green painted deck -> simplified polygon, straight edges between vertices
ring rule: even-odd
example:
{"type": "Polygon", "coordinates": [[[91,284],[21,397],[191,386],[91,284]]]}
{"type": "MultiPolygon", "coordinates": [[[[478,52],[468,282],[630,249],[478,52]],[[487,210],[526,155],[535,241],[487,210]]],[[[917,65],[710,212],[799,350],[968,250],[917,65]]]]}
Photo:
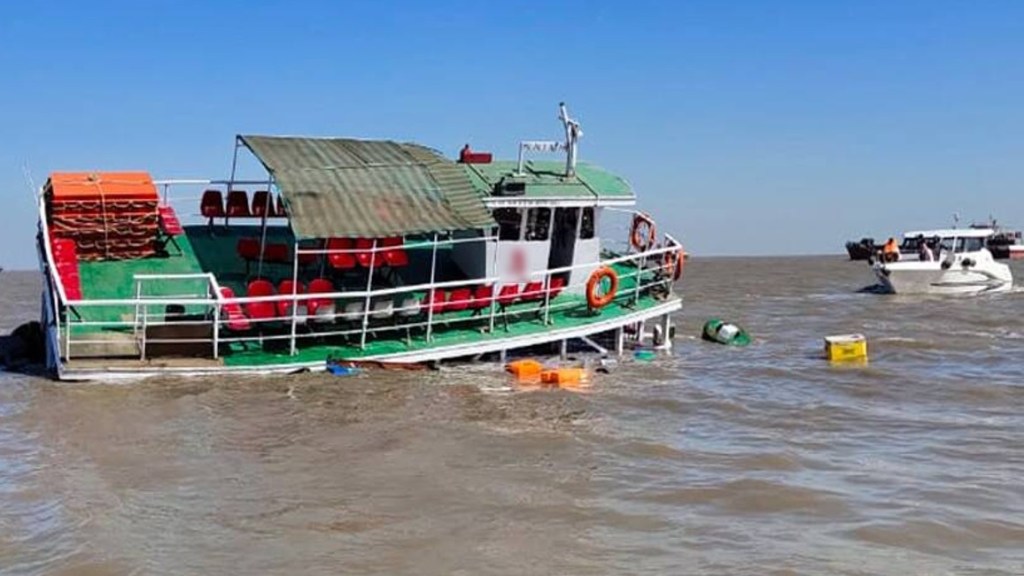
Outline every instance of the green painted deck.
{"type": "Polygon", "coordinates": [[[629,303],[629,294],[623,294],[619,299],[596,313],[590,313],[583,297],[568,295],[559,297],[552,303],[559,308],[552,311],[547,325],[539,313],[537,304],[522,304],[508,307],[516,316],[505,329],[500,318],[495,320],[495,329],[492,333],[486,330],[489,326],[488,312],[473,318],[469,313],[451,313],[437,316],[435,321],[441,323],[435,327],[431,340],[427,341],[423,328],[416,329],[408,341],[404,329],[381,327],[377,335],[368,337],[365,348],[359,348],[359,334],[351,335],[347,342],[338,337],[326,342],[302,342],[295,356],[289,354],[286,341],[280,341],[266,350],[255,343],[229,345],[230,353],[223,356],[225,364],[231,366],[274,365],[293,363],[300,364],[323,361],[328,358],[351,359],[428,350],[473,343],[480,344],[515,337],[536,335],[556,329],[567,329],[621,317],[665,303],[650,296],[643,296],[635,304],[629,303]]]}
{"type": "MultiPolygon", "coordinates": [[[[412,352],[540,334],[555,329],[568,329],[623,317],[665,303],[649,295],[642,295],[634,302],[636,268],[628,265],[617,265],[621,288],[616,300],[596,314],[590,311],[583,296],[576,294],[563,294],[552,300],[552,309],[545,324],[539,303],[523,303],[508,307],[510,317],[507,328],[501,316],[495,318],[495,331],[489,331],[490,311],[486,309],[476,316],[469,312],[447,312],[435,316],[431,340],[426,339],[425,328],[413,328],[411,332],[395,325],[397,318],[371,323],[365,348],[359,347],[360,334],[325,336],[316,332],[360,329],[361,324],[340,322],[320,326],[311,324],[298,328],[297,356],[289,353],[287,340],[266,339],[260,342],[255,331],[247,334],[251,341],[226,343],[221,346],[222,362],[228,366],[259,366],[318,362],[330,357],[357,359],[363,357],[412,352]]],[[[258,235],[258,226],[217,227],[212,233],[204,226],[186,228],[186,235],[177,237],[181,252],[169,245],[170,255],[131,261],[79,263],[85,299],[109,299],[134,298],[134,274],[168,274],[212,272],[220,284],[232,287],[240,296],[245,294],[245,283],[256,275],[255,265],[247,272],[244,262],[236,255],[235,246],[240,237],[258,235]]],[[[201,279],[175,282],[145,282],[145,295],[172,297],[189,293],[198,297],[206,292],[206,280],[201,279]]],[[[94,308],[85,306],[78,309],[83,319],[94,321],[132,321],[134,311],[132,306],[94,308]]],[[[430,271],[421,269],[423,261],[429,262],[429,248],[410,248],[410,260],[414,263],[405,273],[416,278],[430,271]]],[[[292,276],[291,264],[265,264],[262,275],[276,282],[292,276]]],[[[79,326],[74,329],[74,338],[98,331],[131,334],[133,327],[79,326]]],[[[263,326],[262,334],[266,336],[290,334],[290,321],[263,326]]],[[[286,228],[270,228],[267,241],[293,243],[292,236],[286,228]]],[[[299,274],[304,281],[320,275],[319,266],[314,265],[299,274]]],[[[365,273],[349,282],[351,289],[365,290],[365,273]]],[[[204,314],[210,310],[198,306],[185,312],[204,314]]],[[[163,306],[153,306],[149,312],[158,315],[163,312],[163,306]]],[[[222,329],[222,337],[240,336],[222,329]]],[[[410,285],[427,281],[411,277],[410,285]]]]}

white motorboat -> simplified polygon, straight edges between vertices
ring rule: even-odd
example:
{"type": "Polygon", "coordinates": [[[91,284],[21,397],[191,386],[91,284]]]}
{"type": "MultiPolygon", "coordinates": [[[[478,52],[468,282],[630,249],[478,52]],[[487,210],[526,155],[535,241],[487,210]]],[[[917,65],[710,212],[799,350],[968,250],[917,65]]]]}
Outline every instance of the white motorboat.
{"type": "Polygon", "coordinates": [[[1013,283],[1011,271],[1007,265],[994,260],[992,253],[986,247],[986,240],[996,232],[992,229],[969,228],[913,231],[905,234],[898,261],[875,261],[872,267],[882,286],[889,292],[903,294],[959,294],[966,295],[1009,291],[1013,283]],[[922,242],[928,247],[925,251],[919,247],[922,242]],[[916,247],[913,252],[908,249],[912,246],[916,247]]]}

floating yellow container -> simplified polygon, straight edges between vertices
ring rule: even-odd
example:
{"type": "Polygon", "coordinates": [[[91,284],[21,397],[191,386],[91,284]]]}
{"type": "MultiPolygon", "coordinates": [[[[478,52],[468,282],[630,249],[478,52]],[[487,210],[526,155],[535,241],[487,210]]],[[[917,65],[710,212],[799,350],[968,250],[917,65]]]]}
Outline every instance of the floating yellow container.
{"type": "Polygon", "coordinates": [[[827,359],[831,361],[860,360],[867,360],[867,341],[864,335],[860,334],[848,334],[825,337],[825,351],[827,359]]]}

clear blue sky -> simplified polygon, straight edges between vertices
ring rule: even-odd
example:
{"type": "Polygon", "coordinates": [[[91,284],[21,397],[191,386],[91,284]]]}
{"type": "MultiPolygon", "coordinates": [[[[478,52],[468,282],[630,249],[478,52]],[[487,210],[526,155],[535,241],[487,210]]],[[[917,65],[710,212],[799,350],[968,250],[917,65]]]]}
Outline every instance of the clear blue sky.
{"type": "Polygon", "coordinates": [[[585,128],[580,157],[626,176],[648,208],[696,254],[777,254],[838,252],[846,239],[949,224],[955,210],[966,220],[994,215],[1006,224],[1024,226],[1024,1],[893,2],[547,1],[293,2],[11,2],[0,14],[0,197],[3,202],[0,266],[33,268],[34,207],[21,170],[26,161],[38,182],[55,169],[147,169],[157,177],[226,177],[235,133],[336,135],[414,140],[454,154],[466,142],[511,158],[519,139],[557,137],[556,103],[564,99],[585,128]]]}

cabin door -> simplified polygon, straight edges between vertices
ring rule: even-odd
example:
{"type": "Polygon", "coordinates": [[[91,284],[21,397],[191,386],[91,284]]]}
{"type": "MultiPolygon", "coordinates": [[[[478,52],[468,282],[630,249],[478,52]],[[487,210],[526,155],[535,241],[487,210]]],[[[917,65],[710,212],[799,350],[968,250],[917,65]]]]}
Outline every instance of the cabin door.
{"type": "MultiPolygon", "coordinates": [[[[578,225],[579,208],[556,208],[554,212],[550,254],[548,264],[549,269],[571,266],[573,264],[575,247],[578,225]]],[[[570,274],[569,270],[553,275],[564,278],[568,282],[570,274]]]]}

